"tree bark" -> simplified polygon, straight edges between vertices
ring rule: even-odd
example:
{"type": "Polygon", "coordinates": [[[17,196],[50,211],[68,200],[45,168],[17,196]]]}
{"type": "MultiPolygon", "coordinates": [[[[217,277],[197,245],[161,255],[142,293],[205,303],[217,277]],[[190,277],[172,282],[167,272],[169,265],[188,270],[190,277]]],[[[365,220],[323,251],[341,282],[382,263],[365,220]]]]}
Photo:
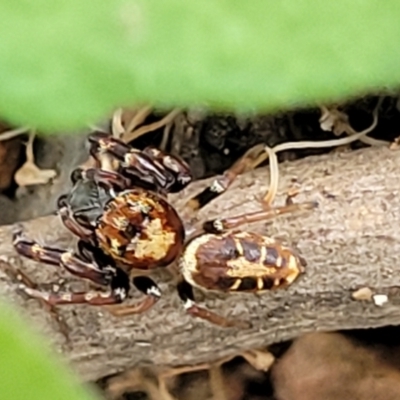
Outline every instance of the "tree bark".
{"type": "MultiPolygon", "coordinates": [[[[19,268],[41,287],[49,288],[54,284],[75,290],[86,284],[51,266],[42,265],[18,257],[11,246],[11,226],[0,227],[0,296],[15,306],[24,317],[40,330],[67,359],[84,380],[94,380],[139,365],[178,366],[209,362],[251,348],[258,348],[293,338],[310,331],[330,331],[400,324],[400,211],[399,188],[400,152],[382,148],[370,148],[346,153],[334,153],[280,164],[280,190],[275,204],[282,204],[287,191],[294,186],[301,190],[295,202],[315,200],[320,204],[316,210],[283,216],[272,221],[252,225],[249,229],[267,234],[296,247],[307,261],[306,273],[288,289],[260,295],[250,294],[220,295],[195,293],[212,311],[250,321],[254,327],[248,330],[216,327],[186,315],[175,291],[171,276],[165,271],[156,272],[155,278],[160,284],[164,297],[144,315],[116,318],[97,306],[60,306],[57,311],[67,326],[67,339],[60,331],[59,325],[39,301],[27,298],[17,290],[18,280],[10,278],[10,268],[19,268]],[[352,293],[362,287],[369,287],[373,293],[388,295],[388,300],[382,307],[369,300],[353,300],[352,293]]],[[[229,191],[200,212],[202,219],[239,214],[261,207],[257,200],[268,187],[269,175],[267,167],[242,175],[229,191]]],[[[50,245],[71,246],[72,239],[54,215],[24,223],[26,234],[50,245]]],[[[184,199],[204,187],[207,181],[193,183],[183,194],[171,197],[171,202],[183,213],[184,199]]]]}

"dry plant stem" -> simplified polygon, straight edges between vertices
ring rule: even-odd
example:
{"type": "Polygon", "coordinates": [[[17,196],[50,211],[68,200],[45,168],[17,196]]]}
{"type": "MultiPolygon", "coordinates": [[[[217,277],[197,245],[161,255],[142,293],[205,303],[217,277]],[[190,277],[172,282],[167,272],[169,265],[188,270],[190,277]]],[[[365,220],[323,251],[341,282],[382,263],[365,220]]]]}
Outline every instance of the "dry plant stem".
{"type": "Polygon", "coordinates": [[[366,144],[373,146],[387,146],[391,143],[389,141],[381,140],[366,136],[367,137],[364,137],[360,138],[360,141],[366,144]]]}
{"type": "Polygon", "coordinates": [[[162,140],[159,147],[162,151],[166,151],[166,148],[169,140],[171,129],[173,125],[173,120],[166,125],[164,129],[163,134],[162,140]]]}
{"type": "Polygon", "coordinates": [[[125,134],[123,135],[122,139],[127,143],[132,141],[149,132],[156,130],[172,122],[173,122],[174,118],[182,111],[179,109],[175,109],[165,116],[165,117],[158,121],[141,127],[136,130],[132,131],[127,130],[125,134]]]}
{"type": "MultiPolygon", "coordinates": [[[[378,119],[378,110],[384,98],[380,98],[373,112],[373,122],[370,127],[358,133],[353,130],[355,134],[349,137],[340,139],[323,141],[315,141],[289,142],[278,145],[273,148],[260,144],[256,145],[247,151],[230,169],[225,172],[223,176],[216,179],[210,187],[224,188],[221,190],[216,190],[211,189],[211,191],[221,194],[228,189],[239,175],[246,171],[254,169],[270,157],[270,182],[268,190],[266,194],[261,200],[263,208],[271,208],[278,191],[279,177],[279,171],[278,162],[276,154],[280,151],[292,149],[314,148],[335,147],[344,145],[360,139],[369,133],[376,127],[378,119]]],[[[187,211],[192,212],[202,207],[196,197],[188,201],[187,211]]],[[[196,219],[192,217],[191,224],[193,225],[196,219]]],[[[348,130],[352,128],[348,124],[348,130]]]]}
{"type": "Polygon", "coordinates": [[[273,149],[276,153],[282,151],[291,149],[318,148],[335,147],[349,144],[360,139],[372,131],[377,126],[378,118],[378,109],[381,102],[380,100],[378,105],[375,109],[373,113],[373,123],[369,127],[364,130],[360,132],[355,132],[355,134],[345,138],[329,140],[321,141],[311,141],[291,142],[283,143],[274,147],[273,149]]]}
{"type": "Polygon", "coordinates": [[[278,189],[279,177],[279,172],[278,161],[277,156],[275,151],[269,147],[265,147],[265,150],[268,155],[269,160],[270,176],[270,182],[268,191],[263,200],[263,203],[267,206],[272,207],[273,202],[277,194],[278,189]]]}
{"type": "Polygon", "coordinates": [[[138,126],[144,122],[146,118],[150,115],[153,109],[151,106],[145,106],[141,108],[140,108],[131,120],[125,130],[125,133],[128,134],[132,133],[136,128],[138,126]]]}
{"type": "MultiPolygon", "coordinates": [[[[265,145],[264,152],[252,163],[252,168],[255,168],[268,158],[270,158],[270,183],[267,194],[265,196],[262,202],[267,206],[271,206],[276,196],[278,190],[279,176],[279,168],[276,154],[281,151],[308,148],[313,148],[336,147],[349,144],[362,138],[375,129],[378,121],[378,111],[383,99],[380,98],[373,112],[373,121],[371,125],[360,133],[353,130],[354,134],[346,138],[322,141],[312,141],[288,142],[278,145],[271,149],[271,148],[265,145]]],[[[260,145],[256,145],[253,149],[258,150],[260,145]]]]}
{"type": "MultiPolygon", "coordinates": [[[[366,136],[364,136],[359,138],[360,141],[366,144],[373,146],[386,146],[390,144],[390,142],[373,138],[366,136]]],[[[344,132],[350,136],[357,134],[357,130],[356,132],[348,123],[345,130],[344,128],[344,132]]],[[[330,110],[325,106],[321,105],[320,107],[322,116],[321,115],[321,119],[325,116],[329,115],[330,114],[330,110]]],[[[380,102],[379,105],[380,105],[383,99],[384,98],[380,98],[380,102]]]]}
{"type": "Polygon", "coordinates": [[[13,130],[5,131],[0,133],[0,141],[5,141],[13,138],[20,135],[25,134],[29,132],[29,128],[25,127],[20,127],[22,128],[11,129],[13,130]]]}
{"type": "Polygon", "coordinates": [[[122,137],[125,131],[124,126],[123,128],[122,119],[123,110],[124,109],[120,108],[113,113],[111,127],[112,132],[112,136],[118,139],[122,137]]]}
{"type": "Polygon", "coordinates": [[[26,144],[26,161],[30,163],[35,163],[33,150],[33,146],[34,140],[36,136],[36,132],[35,131],[31,131],[29,134],[28,142],[26,144]]]}
{"type": "MultiPolygon", "coordinates": [[[[21,296],[18,290],[19,282],[11,279],[0,264],[0,298],[16,307],[30,325],[37,328],[70,363],[83,380],[93,380],[134,367],[152,364],[165,368],[208,363],[254,348],[264,348],[270,344],[291,339],[307,332],[367,328],[400,324],[400,266],[397,258],[400,253],[400,238],[398,224],[400,217],[400,191],[398,184],[400,165],[400,153],[384,147],[362,149],[347,153],[331,153],[280,164],[280,189],[276,201],[285,202],[284,194],[296,178],[300,191],[297,201],[318,201],[319,207],[311,212],[282,216],[268,223],[254,224],[248,229],[271,236],[297,248],[308,264],[304,275],[287,289],[258,295],[251,294],[221,295],[196,293],[196,297],[212,311],[228,317],[250,321],[254,327],[248,329],[220,328],[188,316],[179,300],[171,277],[164,271],[157,271],[153,276],[164,295],[153,308],[140,316],[114,317],[99,307],[81,306],[60,306],[58,310],[69,330],[69,342],[59,331],[58,325],[38,301],[21,296]],[[388,295],[388,302],[379,308],[373,301],[360,301],[352,299],[352,293],[363,287],[369,287],[373,294],[388,295]]],[[[200,219],[234,215],[259,209],[256,198],[267,191],[268,168],[261,168],[239,176],[228,192],[200,211],[200,219]]],[[[60,290],[85,287],[85,283],[73,278],[59,269],[17,257],[11,243],[12,226],[0,227],[0,252],[3,263],[22,271],[41,288],[50,283],[61,285],[60,290]]],[[[42,238],[50,246],[71,247],[71,238],[55,215],[23,223],[27,236],[36,237],[39,231],[42,238]]],[[[171,196],[171,201],[181,214],[188,198],[211,183],[212,179],[192,184],[183,194],[171,196]]],[[[133,291],[133,298],[127,304],[133,303],[141,296],[133,291]]]]}

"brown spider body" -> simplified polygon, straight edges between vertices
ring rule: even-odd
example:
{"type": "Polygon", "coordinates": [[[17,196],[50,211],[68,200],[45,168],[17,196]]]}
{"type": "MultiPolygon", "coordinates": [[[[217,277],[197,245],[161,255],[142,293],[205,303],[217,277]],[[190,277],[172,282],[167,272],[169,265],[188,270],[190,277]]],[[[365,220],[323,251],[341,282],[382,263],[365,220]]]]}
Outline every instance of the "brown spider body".
{"type": "Polygon", "coordinates": [[[291,249],[280,244],[272,238],[254,233],[237,231],[220,234],[203,234],[190,241],[186,246],[180,260],[180,268],[185,280],[193,286],[206,290],[228,292],[258,292],[286,287],[295,281],[300,274],[304,272],[305,262],[291,249]]]}
{"type": "Polygon", "coordinates": [[[131,268],[140,269],[152,269],[167,266],[178,257],[184,243],[184,228],[180,218],[175,210],[166,200],[152,192],[140,189],[132,189],[120,193],[106,204],[103,214],[98,220],[95,232],[100,248],[115,260],[118,265],[128,272],[131,268]]]}

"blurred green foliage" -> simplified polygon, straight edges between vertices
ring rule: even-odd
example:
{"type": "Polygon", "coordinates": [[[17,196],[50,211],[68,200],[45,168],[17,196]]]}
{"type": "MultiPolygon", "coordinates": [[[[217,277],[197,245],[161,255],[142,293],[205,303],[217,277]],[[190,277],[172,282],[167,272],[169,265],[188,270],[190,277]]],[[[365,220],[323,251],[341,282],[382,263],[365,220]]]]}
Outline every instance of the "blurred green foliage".
{"type": "Polygon", "coordinates": [[[98,398],[93,392],[83,388],[76,377],[72,375],[67,366],[63,365],[43,342],[39,335],[17,316],[15,311],[1,303],[0,308],[0,399],[5,400],[94,400],[98,398]]]}
{"type": "Polygon", "coordinates": [[[385,87],[393,88],[400,83],[400,52],[398,48],[400,8],[397,0],[322,1],[294,0],[271,1],[257,0],[246,2],[239,0],[190,1],[184,0],[115,0],[86,2],[79,0],[29,0],[3,0],[0,4],[2,19],[0,26],[0,114],[16,123],[57,130],[81,126],[103,116],[117,106],[148,102],[156,106],[202,106],[241,111],[271,111],[276,108],[332,100],[385,87]]]}

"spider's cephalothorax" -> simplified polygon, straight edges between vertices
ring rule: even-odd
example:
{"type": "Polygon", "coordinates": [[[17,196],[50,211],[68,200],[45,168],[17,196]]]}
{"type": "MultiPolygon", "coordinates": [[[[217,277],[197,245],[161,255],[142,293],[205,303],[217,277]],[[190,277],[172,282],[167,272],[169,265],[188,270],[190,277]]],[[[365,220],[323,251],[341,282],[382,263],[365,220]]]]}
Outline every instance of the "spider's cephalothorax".
{"type": "MultiPolygon", "coordinates": [[[[71,176],[73,186],[69,193],[60,197],[58,201],[58,212],[66,227],[80,238],[77,252],[71,252],[52,247],[42,246],[24,237],[19,229],[14,235],[14,246],[19,253],[35,260],[63,267],[72,274],[109,288],[108,292],[93,291],[76,293],[44,292],[38,289],[24,288],[30,296],[44,300],[53,305],[86,303],[93,305],[115,305],[108,310],[117,315],[125,315],[142,312],[150,308],[159,298],[161,294],[155,282],[149,276],[141,276],[142,271],[167,266],[178,258],[181,278],[177,289],[188,313],[222,326],[249,326],[240,321],[230,320],[197,305],[194,298],[193,287],[208,291],[233,292],[257,292],[282,288],[292,284],[304,270],[305,262],[295,251],[264,235],[236,230],[240,225],[270,219],[278,215],[316,207],[314,202],[294,204],[290,201],[283,207],[268,207],[263,210],[231,217],[206,221],[200,230],[195,230],[185,242],[184,225],[176,211],[166,200],[167,193],[180,191],[191,181],[191,174],[186,162],[153,148],[147,148],[141,151],[105,134],[97,133],[90,136],[91,153],[97,161],[99,167],[86,169],[76,169],[71,176]],[[146,295],[140,303],[129,306],[114,306],[127,298],[130,287],[130,276],[134,286],[146,295]],[[102,169],[101,159],[104,154],[109,158],[115,158],[114,169],[102,169]]],[[[204,206],[226,190],[240,171],[247,165],[245,159],[240,161],[209,187],[189,200],[188,205],[194,211],[204,206]]]]}

